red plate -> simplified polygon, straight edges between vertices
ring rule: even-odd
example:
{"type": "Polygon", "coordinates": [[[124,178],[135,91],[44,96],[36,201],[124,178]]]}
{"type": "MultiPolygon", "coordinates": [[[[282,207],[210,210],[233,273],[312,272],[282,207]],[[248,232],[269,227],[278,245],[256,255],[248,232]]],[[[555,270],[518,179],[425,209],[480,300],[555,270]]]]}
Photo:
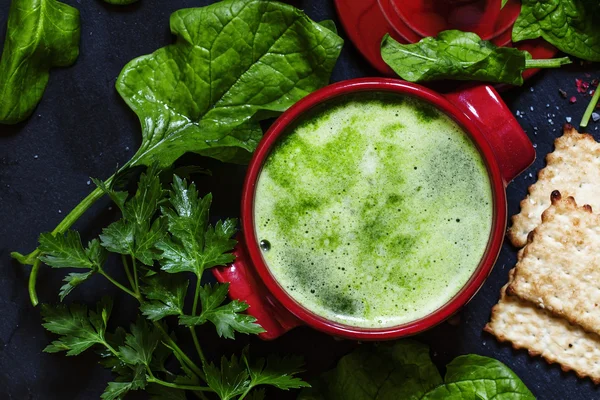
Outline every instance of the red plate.
{"type": "MultiPolygon", "coordinates": [[[[388,33],[401,43],[414,43],[426,36],[434,36],[442,30],[451,29],[458,29],[476,32],[483,38],[499,46],[513,46],[511,39],[512,27],[520,11],[520,3],[516,0],[510,0],[504,8],[500,9],[501,0],[447,0],[443,2],[436,0],[334,0],[339,16],[348,36],[367,60],[384,75],[395,76],[394,72],[383,61],[380,54],[380,43],[384,35],[388,33]]],[[[558,50],[543,40],[533,40],[513,44],[519,49],[529,51],[534,58],[542,59],[552,58],[558,50]]],[[[525,80],[535,74],[538,70],[526,70],[523,75],[525,80]]]]}

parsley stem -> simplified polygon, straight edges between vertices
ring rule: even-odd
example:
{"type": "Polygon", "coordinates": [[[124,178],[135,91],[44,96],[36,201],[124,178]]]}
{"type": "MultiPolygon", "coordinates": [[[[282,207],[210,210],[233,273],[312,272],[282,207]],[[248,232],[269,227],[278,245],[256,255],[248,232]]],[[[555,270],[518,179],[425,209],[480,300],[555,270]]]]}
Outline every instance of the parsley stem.
{"type": "Polygon", "coordinates": [[[148,371],[150,376],[146,379],[150,383],[155,383],[164,386],[177,389],[194,391],[203,392],[213,392],[213,390],[209,387],[197,386],[183,385],[167,382],[162,380],[155,377],[149,369],[148,371]]]}
{"type": "Polygon", "coordinates": [[[579,127],[585,128],[588,124],[594,110],[600,98],[600,87],[598,87],[595,91],[593,96],[585,112],[579,127]]]}
{"type": "Polygon", "coordinates": [[[128,294],[139,300],[140,299],[138,295],[125,287],[109,275],[103,270],[99,268],[99,273],[120,289],[127,293],[128,294]]]}
{"type": "MultiPolygon", "coordinates": [[[[204,372],[181,350],[164,329],[162,325],[156,321],[153,321],[154,326],[162,333],[163,339],[173,350],[173,351],[177,352],[191,370],[199,377],[206,382],[206,378],[204,372]]],[[[119,288],[128,294],[137,299],[141,305],[143,301],[141,295],[137,294],[126,288],[107,274],[100,268],[99,273],[108,279],[112,283],[119,288]]]]}
{"type": "MultiPolygon", "coordinates": [[[[53,235],[62,234],[68,229],[98,200],[104,196],[104,192],[99,188],[96,188],[75,207],[56,227],[52,232],[53,235]]],[[[30,300],[33,306],[37,306],[39,302],[36,287],[38,272],[42,262],[37,258],[42,254],[38,247],[36,250],[26,256],[23,256],[17,253],[10,254],[21,263],[33,266],[30,274],[28,288],[29,290],[30,300]]],[[[114,175],[106,179],[105,183],[108,187],[114,178],[114,175]]]]}
{"type": "Polygon", "coordinates": [[[134,288],[135,288],[134,282],[127,260],[126,255],[123,254],[122,257],[122,262],[124,266],[124,269],[131,287],[134,288]]]}
{"type": "Polygon", "coordinates": [[[136,261],[136,259],[131,253],[132,265],[134,277],[134,291],[139,298],[140,294],[139,288],[138,273],[136,261]]]}
{"type": "Polygon", "coordinates": [[[253,388],[255,386],[250,385],[245,391],[238,399],[239,400],[243,400],[253,388]]]}
{"type": "Polygon", "coordinates": [[[195,374],[203,380],[206,381],[206,377],[203,371],[182,351],[158,322],[154,321],[154,326],[162,332],[163,336],[163,340],[176,352],[177,352],[187,365],[195,374]]]}
{"type": "MultiPolygon", "coordinates": [[[[206,359],[200,345],[194,325],[189,327],[192,336],[195,347],[203,365],[207,364],[206,363],[206,359]]],[[[198,305],[199,293],[201,286],[201,280],[199,276],[197,279],[194,298],[193,306],[192,311],[192,315],[195,316],[197,315],[197,309],[198,305]]]]}

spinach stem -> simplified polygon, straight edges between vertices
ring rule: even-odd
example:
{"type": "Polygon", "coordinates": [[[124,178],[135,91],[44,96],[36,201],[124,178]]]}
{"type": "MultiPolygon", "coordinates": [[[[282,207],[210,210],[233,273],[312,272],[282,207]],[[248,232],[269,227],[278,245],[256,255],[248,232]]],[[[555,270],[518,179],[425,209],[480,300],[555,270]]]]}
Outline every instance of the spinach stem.
{"type": "MultiPolygon", "coordinates": [[[[98,200],[105,194],[100,188],[96,188],[77,205],[56,227],[52,232],[53,235],[62,234],[68,229],[98,200]]],[[[38,248],[26,256],[21,256],[17,253],[12,253],[11,255],[19,260],[19,262],[33,266],[30,274],[28,288],[29,290],[30,300],[33,306],[37,306],[39,303],[36,287],[37,278],[41,262],[38,258],[42,252],[38,248]]],[[[113,175],[104,182],[108,186],[111,184],[115,175],[113,175]]]]}
{"type": "Polygon", "coordinates": [[[570,64],[571,60],[567,57],[561,57],[563,58],[545,59],[530,59],[526,60],[526,69],[535,68],[558,68],[563,65],[570,64]]]}
{"type": "MultiPolygon", "coordinates": [[[[203,352],[200,345],[194,325],[189,327],[196,349],[198,354],[200,358],[203,365],[207,363],[203,352]]],[[[201,286],[201,280],[199,276],[197,279],[194,298],[193,306],[192,311],[192,315],[195,316],[197,315],[197,311],[199,295],[199,291],[201,286]]]]}
{"type": "Polygon", "coordinates": [[[581,122],[579,126],[585,128],[588,124],[594,110],[600,98],[600,87],[597,87],[591,100],[585,112],[581,122]]]}
{"type": "Polygon", "coordinates": [[[123,254],[122,257],[122,262],[124,266],[125,272],[127,276],[129,282],[132,289],[135,288],[134,282],[127,260],[126,255],[123,254]]]}

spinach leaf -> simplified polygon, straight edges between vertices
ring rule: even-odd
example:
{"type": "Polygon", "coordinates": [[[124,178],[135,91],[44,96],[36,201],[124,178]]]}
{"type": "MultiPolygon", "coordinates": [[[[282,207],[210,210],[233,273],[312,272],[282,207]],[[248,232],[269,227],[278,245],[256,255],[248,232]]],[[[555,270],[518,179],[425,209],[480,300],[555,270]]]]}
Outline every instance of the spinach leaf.
{"type": "Polygon", "coordinates": [[[437,37],[427,37],[415,44],[400,44],[388,35],[384,37],[381,46],[381,55],[385,62],[400,76],[404,79],[413,82],[419,82],[443,79],[466,80],[474,80],[519,85],[523,84],[522,74],[525,69],[532,68],[556,68],[571,62],[568,58],[544,60],[533,60],[528,52],[506,47],[497,47],[489,41],[483,41],[477,34],[455,30],[447,30],[439,33],[437,37]]]}
{"type": "Polygon", "coordinates": [[[484,399],[504,398],[516,400],[536,399],[514,372],[501,362],[490,358],[477,355],[464,355],[456,358],[448,365],[444,384],[430,391],[421,398],[425,400],[440,400],[445,399],[480,400],[484,399]]]}
{"type": "Polygon", "coordinates": [[[313,388],[303,390],[298,400],[332,400],[336,399],[355,400],[364,400],[368,399],[389,400],[403,399],[410,400],[418,400],[429,390],[442,383],[442,379],[437,369],[431,361],[429,355],[429,350],[427,346],[412,340],[397,341],[393,346],[386,345],[374,346],[362,346],[352,353],[342,358],[335,369],[325,374],[320,382],[316,382],[313,388]]]}
{"type": "Polygon", "coordinates": [[[398,399],[421,400],[453,399],[458,400],[483,400],[497,398],[509,398],[515,400],[531,400],[536,399],[518,377],[507,367],[497,360],[476,355],[459,356],[449,364],[444,382],[429,356],[429,350],[427,346],[411,340],[403,340],[391,345],[370,346],[365,344],[352,353],[342,358],[335,369],[324,374],[320,380],[314,383],[312,388],[303,390],[300,394],[299,400],[394,400],[398,399]]]}
{"type": "Polygon", "coordinates": [[[329,77],[341,49],[342,40],[331,30],[310,20],[303,12],[291,6],[276,2],[263,0],[231,0],[216,3],[206,7],[176,11],[171,18],[171,32],[178,37],[176,43],[134,60],[125,67],[117,81],[117,89],[126,102],[138,115],[142,124],[143,144],[128,165],[150,164],[155,161],[161,166],[168,166],[185,152],[194,152],[227,161],[247,161],[240,155],[253,151],[262,133],[256,121],[272,116],[283,111],[307,94],[328,83],[329,77]]]}
{"type": "Polygon", "coordinates": [[[515,42],[529,39],[542,38],[566,53],[585,60],[594,61],[600,61],[600,25],[597,18],[600,13],[600,3],[596,0],[522,0],[522,6],[521,13],[513,28],[512,38],[515,42]]]}
{"type": "Polygon", "coordinates": [[[80,24],[78,10],[55,0],[13,0],[10,6],[5,44],[0,63],[0,124],[14,124],[22,121],[29,117],[41,99],[49,79],[49,70],[53,67],[64,67],[74,63],[79,54],[80,24]]]}
{"type": "MultiPolygon", "coordinates": [[[[333,68],[340,53],[343,41],[333,30],[332,23],[318,24],[294,7],[278,2],[266,0],[225,0],[205,7],[180,10],[171,15],[171,31],[177,38],[176,43],[134,60],[127,64],[117,80],[116,88],[126,102],[138,116],[142,125],[142,144],[134,156],[117,172],[117,176],[135,166],[156,165],[165,168],[186,152],[193,152],[225,161],[243,163],[248,161],[262,135],[259,121],[277,115],[311,92],[327,84],[333,68]]],[[[104,195],[105,190],[98,188],[88,196],[53,230],[53,234],[63,233],[96,201],[104,195]]],[[[26,256],[14,251],[11,256],[23,264],[33,265],[29,286],[32,303],[38,304],[35,285],[41,252],[37,249],[26,256]]],[[[103,186],[110,190],[114,176],[107,179],[103,186]]]]}

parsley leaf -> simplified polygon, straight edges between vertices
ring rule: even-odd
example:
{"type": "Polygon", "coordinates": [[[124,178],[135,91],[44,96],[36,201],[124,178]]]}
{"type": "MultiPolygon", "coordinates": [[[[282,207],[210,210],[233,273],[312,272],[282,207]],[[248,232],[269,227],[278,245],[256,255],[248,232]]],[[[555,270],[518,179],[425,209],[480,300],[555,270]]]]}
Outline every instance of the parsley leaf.
{"type": "Polygon", "coordinates": [[[104,191],[109,194],[122,211],[123,215],[122,219],[113,223],[104,229],[100,237],[103,246],[109,251],[134,257],[146,265],[151,266],[158,255],[154,250],[155,244],[163,239],[166,234],[166,222],[164,218],[157,218],[152,224],[150,223],[165,195],[160,182],[158,169],[154,166],[141,175],[136,194],[126,201],[126,194],[122,192],[114,192],[98,181],[98,186],[104,191]]]}
{"type": "Polygon", "coordinates": [[[45,323],[42,325],[49,331],[56,334],[61,335],[60,339],[53,342],[44,349],[45,352],[52,353],[66,351],[68,356],[77,355],[96,344],[106,344],[105,335],[107,322],[112,309],[112,301],[108,298],[103,298],[103,300],[97,304],[97,308],[96,312],[90,310],[89,313],[86,306],[73,304],[69,307],[63,306],[58,306],[54,307],[47,305],[42,305],[42,313],[45,323]]]}
{"type": "Polygon", "coordinates": [[[164,273],[160,273],[144,280],[145,285],[142,288],[142,292],[148,301],[143,302],[140,308],[144,316],[153,321],[156,321],[170,315],[182,315],[185,297],[188,289],[189,281],[178,276],[164,273]]]}
{"type": "Polygon", "coordinates": [[[180,324],[190,326],[201,325],[209,321],[216,325],[217,333],[221,336],[230,339],[234,339],[234,332],[249,334],[256,334],[266,332],[260,325],[256,323],[256,319],[252,315],[240,314],[248,309],[248,304],[235,299],[226,305],[220,305],[225,301],[228,291],[229,284],[216,284],[212,286],[208,284],[198,290],[202,306],[202,312],[197,316],[184,315],[180,317],[180,324]]]}
{"type": "Polygon", "coordinates": [[[251,381],[250,385],[253,387],[260,385],[270,385],[285,390],[301,388],[311,386],[293,375],[302,371],[303,361],[301,357],[286,357],[270,356],[266,359],[259,359],[256,363],[251,364],[246,351],[244,351],[242,358],[249,372],[251,381]]]}
{"type": "Polygon", "coordinates": [[[205,364],[204,369],[207,383],[222,400],[229,400],[244,393],[248,389],[249,381],[249,373],[239,361],[234,354],[229,361],[224,355],[221,360],[221,365],[218,369],[213,363],[205,364]]]}
{"type": "Polygon", "coordinates": [[[126,363],[132,365],[140,365],[149,366],[152,360],[153,354],[159,342],[160,337],[160,333],[156,330],[149,326],[147,322],[142,318],[138,318],[135,324],[131,324],[131,333],[126,335],[125,340],[125,345],[119,347],[119,352],[122,360],[126,363]]]}
{"type": "Polygon", "coordinates": [[[70,273],[62,280],[66,282],[60,289],[59,295],[61,301],[64,301],[64,298],[77,286],[81,284],[91,277],[95,273],[92,271],[82,273],[70,273]]]}
{"type": "Polygon", "coordinates": [[[98,241],[94,240],[89,243],[87,250],[83,247],[79,233],[71,230],[64,235],[60,234],[54,235],[51,233],[42,233],[39,239],[42,255],[40,259],[49,266],[56,268],[67,268],[96,269],[102,266],[105,260],[106,254],[100,247],[98,241]]]}
{"type": "Polygon", "coordinates": [[[234,260],[234,256],[230,252],[237,242],[231,238],[235,232],[236,220],[229,220],[217,223],[214,228],[208,224],[210,204],[213,198],[210,194],[201,199],[194,184],[175,176],[169,198],[170,207],[163,207],[162,212],[167,216],[168,224],[168,230],[172,236],[157,243],[156,247],[162,251],[161,260],[161,268],[168,273],[193,272],[200,278],[205,269],[220,265],[224,265],[234,260]]]}

